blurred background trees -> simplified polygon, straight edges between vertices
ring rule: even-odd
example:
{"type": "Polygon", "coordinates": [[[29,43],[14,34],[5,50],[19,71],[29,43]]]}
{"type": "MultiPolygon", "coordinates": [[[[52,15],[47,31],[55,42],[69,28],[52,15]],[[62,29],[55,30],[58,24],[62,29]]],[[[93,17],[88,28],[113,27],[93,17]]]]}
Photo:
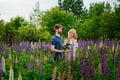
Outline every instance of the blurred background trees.
{"type": "Polygon", "coordinates": [[[62,36],[65,38],[67,38],[67,33],[69,29],[74,28],[77,30],[78,35],[78,39],[84,39],[82,40],[90,39],[94,40],[101,39],[120,39],[120,2],[119,0],[117,4],[114,4],[114,6],[107,2],[106,3],[104,2],[94,3],[90,4],[90,8],[88,9],[85,8],[83,2],[83,0],[58,0],[58,6],[52,8],[52,9],[45,11],[41,11],[39,7],[41,7],[40,6],[39,2],[36,2],[34,9],[33,7],[33,12],[31,12],[29,21],[28,21],[24,18],[20,16],[17,16],[13,18],[11,18],[9,22],[3,22],[5,21],[0,18],[0,42],[8,43],[11,45],[12,42],[31,41],[40,41],[38,40],[45,41],[50,41],[52,37],[54,34],[53,26],[58,23],[63,25],[63,32],[62,36]]]}
{"type": "Polygon", "coordinates": [[[80,16],[78,15],[82,14],[83,10],[83,0],[58,0],[58,4],[60,8],[61,9],[67,11],[65,12],[70,12],[74,13],[74,15],[80,16]]]}
{"type": "Polygon", "coordinates": [[[45,12],[45,13],[42,17],[42,24],[40,24],[44,27],[46,27],[47,31],[50,32],[51,35],[54,35],[55,33],[55,31],[53,29],[54,25],[58,23],[63,25],[63,34],[62,35],[66,37],[67,37],[67,33],[69,29],[74,27],[75,19],[75,18],[74,14],[70,12],[65,12],[64,10],[60,10],[57,6],[56,8],[52,8],[51,10],[45,12]]]}

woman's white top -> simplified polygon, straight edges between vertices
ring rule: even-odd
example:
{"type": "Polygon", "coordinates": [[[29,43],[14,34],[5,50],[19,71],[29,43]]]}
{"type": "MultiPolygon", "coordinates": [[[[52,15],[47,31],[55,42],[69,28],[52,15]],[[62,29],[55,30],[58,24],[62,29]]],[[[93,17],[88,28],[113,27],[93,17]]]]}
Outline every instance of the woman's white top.
{"type": "MultiPolygon", "coordinates": [[[[73,40],[69,40],[70,48],[71,49],[72,47],[72,52],[67,55],[69,60],[70,59],[71,59],[73,55],[73,59],[75,59],[76,55],[76,51],[78,47],[78,43],[76,42],[71,41],[73,40]]],[[[67,42],[66,41],[66,43],[67,43],[67,42]]]]}

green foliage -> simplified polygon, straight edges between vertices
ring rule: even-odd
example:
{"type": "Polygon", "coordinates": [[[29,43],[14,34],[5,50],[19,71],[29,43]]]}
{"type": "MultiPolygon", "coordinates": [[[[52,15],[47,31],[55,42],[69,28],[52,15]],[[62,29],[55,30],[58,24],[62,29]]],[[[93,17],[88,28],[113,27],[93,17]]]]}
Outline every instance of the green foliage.
{"type": "Polygon", "coordinates": [[[75,14],[76,15],[80,15],[82,12],[83,7],[82,9],[83,5],[83,0],[58,0],[58,4],[61,9],[66,11],[67,12],[71,12],[75,14]]]}
{"type": "Polygon", "coordinates": [[[13,41],[16,34],[15,26],[14,28],[13,26],[9,21],[7,24],[6,22],[5,29],[5,34],[4,38],[5,36],[5,40],[8,44],[12,45],[11,44],[13,41]]]}
{"type": "Polygon", "coordinates": [[[75,18],[73,14],[68,12],[66,12],[62,10],[61,10],[58,8],[52,8],[52,9],[46,12],[42,17],[42,26],[46,26],[51,35],[52,35],[56,34],[53,32],[55,32],[53,28],[55,24],[57,24],[58,23],[63,25],[63,36],[67,36],[67,34],[68,30],[74,27],[75,26],[73,26],[75,22],[75,18]]]}
{"type": "Polygon", "coordinates": [[[27,40],[32,41],[35,33],[36,33],[37,30],[35,26],[29,25],[21,27],[20,26],[18,33],[19,31],[19,35],[20,35],[22,40],[21,41],[27,40]]]}
{"type": "Polygon", "coordinates": [[[116,5],[114,9],[116,11],[112,14],[116,15],[114,17],[114,27],[115,31],[114,34],[115,32],[115,37],[119,39],[120,39],[120,21],[119,23],[120,19],[120,4],[118,5],[116,5]]]}
{"type": "Polygon", "coordinates": [[[26,40],[31,42],[32,41],[39,41],[37,40],[46,41],[50,41],[51,40],[51,36],[49,32],[46,30],[42,28],[38,28],[33,25],[29,25],[21,27],[19,29],[19,35],[20,35],[22,40],[20,41],[26,41],[26,40]]]}
{"type": "Polygon", "coordinates": [[[119,24],[118,20],[120,20],[118,16],[119,16],[118,11],[119,7],[116,8],[115,10],[116,10],[117,10],[117,15],[116,12],[116,11],[115,12],[113,11],[112,10],[110,4],[108,3],[105,4],[104,2],[100,3],[91,4],[90,9],[88,13],[88,17],[82,22],[84,23],[78,23],[76,24],[76,28],[78,31],[78,37],[82,39],[93,39],[93,40],[102,38],[103,39],[109,38],[111,39],[115,38],[119,39],[120,34],[119,36],[119,34],[120,30],[118,26],[119,24]]]}
{"type": "MultiPolygon", "coordinates": [[[[50,54],[50,50],[49,50],[46,52],[45,53],[43,49],[38,50],[38,45],[34,46],[34,48],[31,48],[31,50],[27,52],[28,48],[33,45],[33,41],[32,43],[26,43],[30,45],[25,47],[26,46],[20,47],[22,48],[27,48],[23,50],[21,50],[21,52],[16,51],[21,48],[19,47],[21,46],[14,47],[16,46],[9,47],[7,46],[3,48],[6,49],[13,49],[7,55],[5,51],[3,51],[3,52],[5,59],[6,72],[4,72],[4,79],[7,80],[9,79],[9,74],[10,66],[12,63],[14,75],[14,79],[17,80],[19,72],[21,72],[22,78],[24,80],[52,80],[54,69],[55,65],[57,67],[56,74],[56,78],[57,80],[59,76],[60,77],[59,74],[63,75],[65,80],[68,79],[69,74],[71,74],[72,78],[72,79],[77,80],[81,79],[83,77],[82,70],[83,70],[82,67],[84,63],[83,59],[87,58],[86,59],[87,64],[85,64],[85,68],[87,77],[88,80],[116,80],[116,76],[118,71],[119,66],[118,63],[118,56],[120,48],[116,48],[115,50],[116,50],[115,55],[111,54],[115,51],[114,50],[115,49],[111,50],[111,46],[114,47],[120,47],[119,45],[114,45],[120,41],[105,41],[104,44],[105,42],[104,46],[108,42],[112,44],[109,44],[104,47],[105,53],[104,55],[106,56],[105,60],[107,67],[108,70],[109,68],[109,72],[107,72],[111,75],[108,77],[106,77],[102,71],[103,67],[101,65],[99,69],[99,63],[102,64],[103,60],[101,57],[102,56],[100,52],[99,44],[95,43],[94,42],[94,41],[80,41],[80,45],[81,44],[85,45],[79,47],[77,53],[76,51],[76,56],[75,60],[72,61],[70,60],[67,62],[66,58],[61,61],[52,61],[51,58],[53,59],[53,56],[50,56],[53,54],[50,54]],[[40,65],[39,59],[42,60],[42,76],[40,76],[40,65]],[[44,56],[48,57],[46,62],[44,62],[44,56]],[[93,44],[91,45],[87,44],[90,42],[93,44]],[[29,62],[27,63],[26,64],[26,59],[29,62]],[[83,46],[86,46],[86,50],[84,49],[85,47],[83,46]],[[9,57],[6,56],[11,56],[11,58],[9,57]],[[25,67],[28,66],[29,66],[29,68],[25,67]],[[93,76],[92,73],[95,73],[93,76]],[[64,72],[64,76],[63,74],[64,72]],[[39,57],[40,56],[42,57],[39,57]],[[72,68],[69,68],[70,67],[72,68]]],[[[39,42],[35,44],[44,44],[39,42]]],[[[25,46],[25,43],[20,43],[21,45],[24,44],[25,46]]],[[[47,45],[43,45],[41,47],[45,46],[47,45]]],[[[1,58],[1,54],[0,56],[1,58]]],[[[66,56],[67,58],[67,55],[66,56]]]]}
{"type": "Polygon", "coordinates": [[[93,4],[95,3],[90,4],[90,9],[89,7],[90,11],[89,9],[89,15],[92,16],[99,16],[103,13],[101,12],[104,12],[105,7],[105,3],[103,2],[99,3],[97,3],[93,4]]]}
{"type": "Polygon", "coordinates": [[[22,17],[18,16],[14,18],[11,18],[10,22],[11,26],[13,26],[17,31],[19,27],[24,26],[28,24],[27,21],[22,17]]]}
{"type": "Polygon", "coordinates": [[[17,41],[19,38],[18,28],[22,26],[24,26],[28,24],[28,22],[22,17],[18,16],[14,18],[13,19],[12,17],[10,21],[5,23],[1,22],[0,23],[1,27],[0,25],[1,29],[0,28],[1,32],[0,30],[1,34],[0,36],[2,36],[2,41],[3,41],[11,45],[11,43],[17,41]]]}
{"type": "Polygon", "coordinates": [[[5,33],[3,32],[5,32],[5,28],[4,21],[2,20],[0,20],[0,39],[2,39],[2,38],[5,33]]]}
{"type": "Polygon", "coordinates": [[[52,37],[50,33],[45,29],[44,28],[40,28],[38,31],[38,38],[42,41],[51,41],[52,37]]]}

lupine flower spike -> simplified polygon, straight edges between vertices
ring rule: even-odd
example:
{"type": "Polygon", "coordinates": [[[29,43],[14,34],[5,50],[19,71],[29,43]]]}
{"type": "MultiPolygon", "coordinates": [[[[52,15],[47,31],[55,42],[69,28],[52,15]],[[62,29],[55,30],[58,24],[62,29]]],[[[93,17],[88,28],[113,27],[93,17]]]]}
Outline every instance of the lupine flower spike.
{"type": "Polygon", "coordinates": [[[56,79],[57,67],[55,66],[53,71],[52,80],[56,80],[56,79]]]}
{"type": "Polygon", "coordinates": [[[102,66],[100,62],[98,65],[98,74],[102,74],[102,66]]]}
{"type": "Polygon", "coordinates": [[[5,63],[5,59],[2,55],[1,65],[1,69],[2,67],[3,72],[6,72],[5,63]]]}
{"type": "Polygon", "coordinates": [[[14,74],[12,64],[10,66],[9,76],[9,80],[14,80],[14,74]]]}
{"type": "Polygon", "coordinates": [[[22,76],[20,71],[19,73],[18,80],[22,80],[22,76]]]}

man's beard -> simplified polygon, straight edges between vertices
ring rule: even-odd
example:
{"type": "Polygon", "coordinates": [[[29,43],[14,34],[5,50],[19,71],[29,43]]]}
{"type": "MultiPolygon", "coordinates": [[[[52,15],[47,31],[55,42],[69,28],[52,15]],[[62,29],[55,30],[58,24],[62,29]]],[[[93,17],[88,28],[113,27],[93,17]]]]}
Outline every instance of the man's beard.
{"type": "Polygon", "coordinates": [[[63,32],[58,32],[58,34],[61,34],[63,32]]]}

